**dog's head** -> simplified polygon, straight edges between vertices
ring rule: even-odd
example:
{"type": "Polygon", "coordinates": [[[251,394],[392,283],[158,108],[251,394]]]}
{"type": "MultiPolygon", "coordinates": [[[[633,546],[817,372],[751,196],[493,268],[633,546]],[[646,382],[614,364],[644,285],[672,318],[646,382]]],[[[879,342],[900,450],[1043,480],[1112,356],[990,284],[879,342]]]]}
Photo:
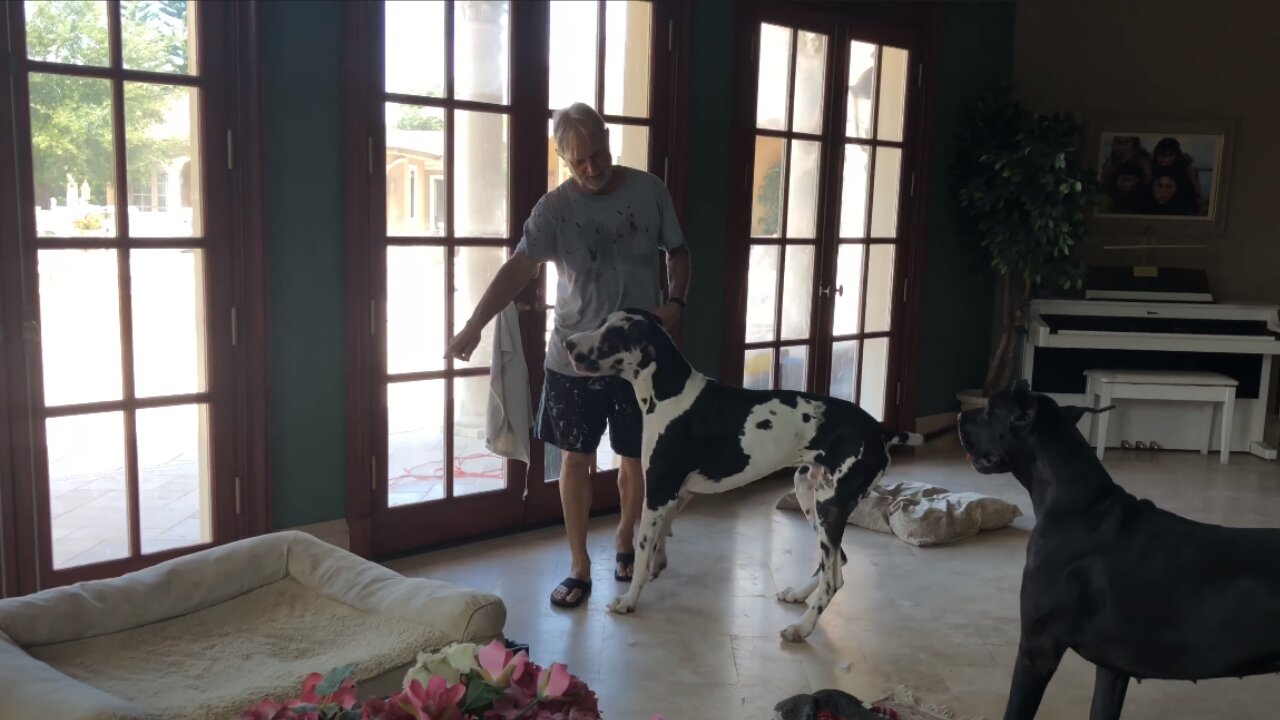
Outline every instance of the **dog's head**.
{"type": "Polygon", "coordinates": [[[664,357],[676,352],[674,344],[658,318],[650,312],[636,309],[628,309],[610,314],[600,328],[576,334],[566,339],[565,348],[575,369],[583,375],[600,376],[614,375],[633,379],[664,357]]]}
{"type": "Polygon", "coordinates": [[[1059,406],[1051,397],[1031,392],[1026,381],[1019,379],[1010,390],[991,395],[985,408],[964,411],[959,415],[958,429],[961,443],[971,465],[981,474],[999,474],[1013,471],[1021,460],[1029,457],[1029,444],[1034,436],[1053,433],[1070,433],[1079,438],[1077,424],[1084,414],[1109,411],[1112,407],[1097,409],[1074,406],[1059,406]]]}

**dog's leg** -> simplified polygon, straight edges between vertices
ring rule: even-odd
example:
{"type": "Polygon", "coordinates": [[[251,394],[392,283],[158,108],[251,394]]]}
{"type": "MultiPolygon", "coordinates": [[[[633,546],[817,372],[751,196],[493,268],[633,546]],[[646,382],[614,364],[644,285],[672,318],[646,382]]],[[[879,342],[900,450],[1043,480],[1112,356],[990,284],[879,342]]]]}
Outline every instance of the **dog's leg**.
{"type": "Polygon", "coordinates": [[[1028,647],[1025,643],[1020,643],[1004,720],[1033,720],[1037,712],[1048,684],[1055,672],[1065,651],[1061,648],[1028,647]]]}
{"type": "Polygon", "coordinates": [[[793,481],[797,502],[811,528],[816,532],[819,527],[816,514],[816,487],[818,482],[823,476],[824,471],[816,466],[802,466],[795,471],[793,481]]]}
{"type": "Polygon", "coordinates": [[[782,638],[789,642],[802,642],[813,632],[820,616],[829,605],[835,594],[843,584],[842,568],[845,560],[841,545],[848,518],[861,496],[861,491],[853,492],[851,485],[842,492],[837,493],[837,485],[842,482],[849,484],[858,482],[859,468],[854,467],[831,483],[820,483],[815,494],[815,507],[820,527],[818,532],[820,556],[819,570],[815,577],[817,584],[816,590],[809,597],[807,610],[799,622],[782,630],[782,638]],[[847,493],[850,499],[840,497],[847,493]]]}
{"type": "MultiPolygon", "coordinates": [[[[801,466],[795,473],[793,478],[796,496],[800,507],[815,533],[821,534],[816,512],[816,486],[824,471],[817,466],[801,466]]],[[[789,587],[778,593],[777,597],[780,601],[790,603],[804,603],[818,587],[822,566],[821,562],[807,583],[798,587],[789,587]]]]}
{"type": "Polygon", "coordinates": [[[691,493],[683,492],[677,501],[675,506],[666,516],[664,524],[657,538],[657,546],[654,557],[653,564],[654,570],[650,579],[657,579],[661,573],[668,565],[666,546],[667,539],[672,535],[671,529],[676,517],[688,503],[692,496],[691,493]]]}
{"type": "Polygon", "coordinates": [[[641,592],[646,582],[653,577],[658,549],[658,539],[668,526],[668,518],[680,500],[676,498],[657,508],[650,507],[647,501],[642,513],[637,531],[636,556],[632,578],[627,592],[610,603],[608,608],[611,612],[625,614],[634,611],[641,592]]]}
{"type": "Polygon", "coordinates": [[[1119,720],[1130,680],[1129,676],[1098,666],[1096,670],[1094,691],[1089,720],[1119,720]]]}

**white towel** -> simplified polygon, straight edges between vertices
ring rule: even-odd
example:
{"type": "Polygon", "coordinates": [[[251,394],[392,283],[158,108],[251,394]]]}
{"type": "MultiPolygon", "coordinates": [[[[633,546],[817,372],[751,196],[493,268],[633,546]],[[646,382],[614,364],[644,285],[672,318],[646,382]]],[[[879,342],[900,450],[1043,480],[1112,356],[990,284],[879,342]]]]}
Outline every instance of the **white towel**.
{"type": "Polygon", "coordinates": [[[514,304],[509,304],[496,316],[490,376],[490,390],[486,422],[486,446],[489,451],[502,457],[528,463],[530,456],[530,436],[532,417],[528,370],[522,348],[518,313],[514,304]]]}

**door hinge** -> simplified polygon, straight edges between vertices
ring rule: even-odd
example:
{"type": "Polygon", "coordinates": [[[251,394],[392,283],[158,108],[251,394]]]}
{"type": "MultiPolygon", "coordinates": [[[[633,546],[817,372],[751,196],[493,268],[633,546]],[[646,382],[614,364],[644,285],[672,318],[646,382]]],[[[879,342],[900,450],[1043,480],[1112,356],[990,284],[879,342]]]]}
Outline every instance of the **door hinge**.
{"type": "Polygon", "coordinates": [[[242,481],[241,477],[237,476],[235,478],[235,511],[236,515],[242,514],[242,481]]]}
{"type": "Polygon", "coordinates": [[[373,175],[373,140],[372,136],[367,136],[367,156],[368,174],[373,175]]]}
{"type": "Polygon", "coordinates": [[[238,347],[238,308],[234,306],[231,309],[231,343],[232,347],[238,347]]]}
{"type": "Polygon", "coordinates": [[[922,88],[923,80],[923,73],[924,65],[922,61],[918,66],[918,77],[917,86],[922,88]]]}
{"type": "Polygon", "coordinates": [[[663,184],[669,184],[669,157],[665,157],[663,163],[663,184]]]}
{"type": "Polygon", "coordinates": [[[902,297],[902,302],[905,303],[907,302],[908,291],[909,285],[909,277],[905,278],[904,279],[902,297]]]}
{"type": "Polygon", "coordinates": [[[673,50],[674,42],[674,20],[670,19],[668,23],[668,50],[669,52],[673,50]]]}
{"type": "Polygon", "coordinates": [[[896,386],[896,405],[900,407],[902,400],[902,388],[900,380],[896,386]]]}
{"type": "Polygon", "coordinates": [[[227,168],[229,170],[234,170],[233,132],[231,129],[227,129],[226,136],[227,168]]]}
{"type": "Polygon", "coordinates": [[[371,456],[371,490],[376,491],[378,486],[377,475],[377,460],[376,456],[371,456]]]}
{"type": "Polygon", "coordinates": [[[913,170],[910,177],[909,193],[909,197],[914,197],[915,193],[916,179],[916,172],[913,170]]]}

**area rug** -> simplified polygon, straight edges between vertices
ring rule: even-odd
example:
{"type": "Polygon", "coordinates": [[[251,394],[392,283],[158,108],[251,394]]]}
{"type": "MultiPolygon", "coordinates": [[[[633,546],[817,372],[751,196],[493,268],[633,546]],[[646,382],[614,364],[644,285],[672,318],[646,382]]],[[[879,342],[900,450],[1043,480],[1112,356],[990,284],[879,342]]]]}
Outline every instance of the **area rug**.
{"type": "Polygon", "coordinates": [[[899,686],[889,696],[874,703],[878,708],[891,709],[896,715],[897,720],[985,720],[980,716],[963,716],[948,708],[924,703],[910,690],[905,687],[899,686]]]}

